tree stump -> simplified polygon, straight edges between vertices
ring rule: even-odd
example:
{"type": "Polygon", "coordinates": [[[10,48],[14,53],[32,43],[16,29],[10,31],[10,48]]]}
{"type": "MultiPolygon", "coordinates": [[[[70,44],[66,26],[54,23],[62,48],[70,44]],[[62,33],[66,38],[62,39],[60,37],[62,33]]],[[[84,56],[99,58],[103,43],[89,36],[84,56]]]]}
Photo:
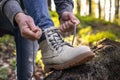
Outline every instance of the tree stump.
{"type": "Polygon", "coordinates": [[[50,74],[47,76],[46,77],[44,80],[120,80],[120,43],[118,42],[107,39],[105,39],[103,40],[98,42],[98,44],[91,49],[96,53],[96,54],[95,58],[94,58],[90,61],[86,63],[69,69],[58,71],[54,71],[50,74]]]}

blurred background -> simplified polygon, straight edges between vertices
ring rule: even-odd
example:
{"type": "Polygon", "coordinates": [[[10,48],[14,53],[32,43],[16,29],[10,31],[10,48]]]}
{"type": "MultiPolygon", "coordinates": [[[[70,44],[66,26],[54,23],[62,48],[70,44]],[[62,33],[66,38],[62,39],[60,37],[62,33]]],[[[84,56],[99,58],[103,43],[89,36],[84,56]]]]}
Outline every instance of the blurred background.
{"type": "MultiPolygon", "coordinates": [[[[113,40],[118,41],[120,42],[120,0],[73,0],[74,2],[74,7],[73,12],[80,21],[80,25],[77,26],[77,32],[74,43],[74,46],[83,45],[83,44],[92,47],[97,44],[98,41],[103,39],[106,38],[113,40]]],[[[3,35],[5,36],[0,37],[0,80],[15,80],[16,72],[16,53],[14,40],[13,36],[7,35],[3,35]]],[[[56,27],[59,27],[60,23],[59,24],[58,14],[57,14],[55,9],[54,0],[48,0],[49,13],[50,13],[51,18],[54,22],[56,27]]],[[[38,54],[36,58],[36,65],[37,71],[35,72],[42,76],[41,78],[43,78],[45,74],[43,73],[44,69],[41,67],[45,67],[44,66],[41,59],[40,58],[42,57],[40,51],[38,51],[37,54],[38,54]]],[[[65,33],[63,37],[65,41],[66,41],[71,44],[73,37],[73,32],[69,32],[71,33],[65,33]]]]}
{"type": "MultiPolygon", "coordinates": [[[[76,14],[77,14],[81,16],[92,16],[96,18],[104,19],[104,20],[113,22],[120,18],[120,5],[119,7],[120,3],[120,0],[73,0],[74,2],[74,8],[73,13],[76,14]]],[[[48,0],[48,4],[50,12],[51,11],[55,11],[55,9],[54,0],[48,0]]]]}

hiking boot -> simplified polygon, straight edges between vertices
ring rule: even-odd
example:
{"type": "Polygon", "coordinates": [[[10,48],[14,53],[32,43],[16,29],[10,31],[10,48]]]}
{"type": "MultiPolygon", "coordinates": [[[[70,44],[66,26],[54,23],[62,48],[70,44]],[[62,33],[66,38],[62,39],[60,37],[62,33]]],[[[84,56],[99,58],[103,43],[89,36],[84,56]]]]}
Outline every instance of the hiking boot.
{"type": "Polygon", "coordinates": [[[79,65],[93,58],[95,54],[91,51],[89,47],[85,46],[82,46],[74,48],[74,47],[69,44],[65,42],[64,41],[61,36],[58,32],[58,30],[53,27],[52,27],[45,29],[44,34],[45,32],[46,40],[44,40],[40,43],[40,47],[42,54],[43,62],[45,66],[45,72],[49,72],[51,68],[52,69],[60,70],[68,68],[78,65],[79,65]]]}

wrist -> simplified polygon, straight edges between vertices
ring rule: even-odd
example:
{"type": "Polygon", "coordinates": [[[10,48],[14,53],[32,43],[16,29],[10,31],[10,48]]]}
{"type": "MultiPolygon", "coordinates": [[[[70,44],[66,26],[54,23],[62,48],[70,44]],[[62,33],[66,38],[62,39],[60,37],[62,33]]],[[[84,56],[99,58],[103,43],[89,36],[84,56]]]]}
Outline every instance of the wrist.
{"type": "Polygon", "coordinates": [[[21,12],[19,13],[17,13],[14,18],[15,22],[18,24],[21,20],[22,16],[26,15],[25,14],[21,12]]]}

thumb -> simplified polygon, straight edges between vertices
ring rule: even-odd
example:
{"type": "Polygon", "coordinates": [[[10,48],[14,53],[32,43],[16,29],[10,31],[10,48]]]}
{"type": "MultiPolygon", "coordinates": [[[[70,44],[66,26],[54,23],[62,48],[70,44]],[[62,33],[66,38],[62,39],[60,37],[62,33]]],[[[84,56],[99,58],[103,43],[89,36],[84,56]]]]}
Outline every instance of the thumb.
{"type": "Polygon", "coordinates": [[[80,22],[78,18],[73,14],[69,14],[70,21],[75,24],[78,25],[80,22]]]}
{"type": "Polygon", "coordinates": [[[27,22],[28,25],[33,32],[36,31],[36,27],[37,27],[35,24],[33,19],[29,16],[28,17],[29,20],[27,22]]]}

